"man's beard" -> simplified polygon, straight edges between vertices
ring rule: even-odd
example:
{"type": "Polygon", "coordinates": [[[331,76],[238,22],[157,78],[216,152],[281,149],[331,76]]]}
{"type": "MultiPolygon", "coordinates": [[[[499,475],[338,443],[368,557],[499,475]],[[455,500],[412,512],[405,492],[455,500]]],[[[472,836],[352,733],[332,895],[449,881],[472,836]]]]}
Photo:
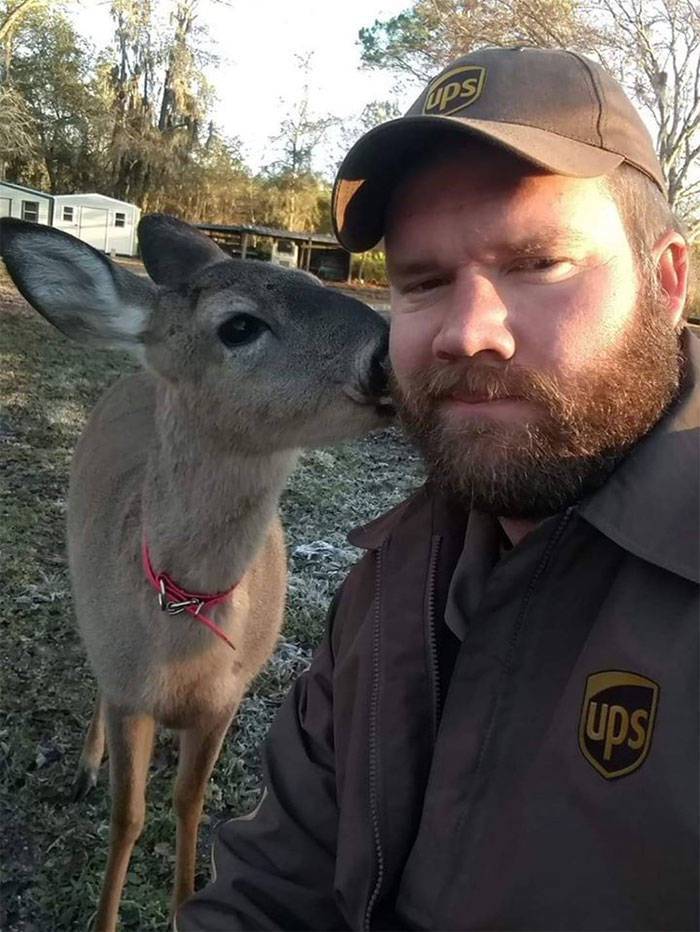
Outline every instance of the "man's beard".
{"type": "Polygon", "coordinates": [[[659,311],[659,295],[649,291],[640,301],[631,326],[608,355],[586,370],[567,378],[548,376],[512,363],[497,367],[472,359],[458,364],[434,366],[412,375],[409,385],[400,387],[392,375],[391,390],[403,425],[423,455],[431,482],[469,508],[503,517],[539,519],[556,513],[602,486],[629,449],[653,427],[678,394],[682,365],[678,333],[659,311]],[[498,399],[515,395],[535,403],[536,415],[527,415],[519,425],[471,415],[463,418],[453,409],[448,417],[440,405],[453,394],[498,399]]]}

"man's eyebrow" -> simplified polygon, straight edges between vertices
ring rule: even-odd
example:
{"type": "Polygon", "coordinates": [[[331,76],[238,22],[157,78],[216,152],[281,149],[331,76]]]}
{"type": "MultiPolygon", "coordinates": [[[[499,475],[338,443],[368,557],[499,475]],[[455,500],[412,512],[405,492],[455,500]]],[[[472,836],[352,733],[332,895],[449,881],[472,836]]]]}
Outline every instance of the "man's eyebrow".
{"type": "Polygon", "coordinates": [[[531,235],[517,239],[502,242],[493,248],[493,252],[497,254],[540,255],[549,251],[580,247],[591,240],[577,231],[569,230],[553,229],[540,231],[535,236],[531,235]]]}
{"type": "MultiPolygon", "coordinates": [[[[578,248],[590,242],[590,238],[577,231],[554,228],[539,231],[535,234],[490,245],[486,251],[497,256],[520,256],[541,255],[562,250],[578,248]]],[[[440,256],[405,260],[396,257],[388,258],[387,266],[390,274],[412,277],[435,272],[441,265],[440,256]]]]}
{"type": "Polygon", "coordinates": [[[399,259],[387,260],[387,267],[389,274],[398,274],[409,277],[418,276],[435,272],[440,265],[439,260],[415,260],[403,261],[399,259]]]}

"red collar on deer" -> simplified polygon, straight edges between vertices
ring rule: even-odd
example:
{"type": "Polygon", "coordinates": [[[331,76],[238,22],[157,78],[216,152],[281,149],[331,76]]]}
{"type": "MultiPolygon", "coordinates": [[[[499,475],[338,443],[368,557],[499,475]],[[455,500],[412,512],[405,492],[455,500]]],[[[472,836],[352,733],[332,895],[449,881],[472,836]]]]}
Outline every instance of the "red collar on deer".
{"type": "Polygon", "coordinates": [[[237,583],[225,592],[213,594],[206,594],[190,592],[182,588],[166,573],[155,573],[150,557],[146,541],[144,536],[142,544],[142,553],[143,567],[147,578],[153,587],[158,593],[158,600],[161,610],[173,615],[186,612],[204,624],[231,647],[232,651],[236,649],[234,645],[223,631],[210,619],[201,614],[201,610],[219,604],[227,599],[236,587],[237,583]]]}

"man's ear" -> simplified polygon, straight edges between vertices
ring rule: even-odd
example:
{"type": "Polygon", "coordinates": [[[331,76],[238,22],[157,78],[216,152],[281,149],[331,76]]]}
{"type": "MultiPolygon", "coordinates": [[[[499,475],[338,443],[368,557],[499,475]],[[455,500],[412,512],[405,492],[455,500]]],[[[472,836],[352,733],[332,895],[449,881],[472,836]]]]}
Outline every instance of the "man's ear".
{"type": "Polygon", "coordinates": [[[0,253],[10,276],[20,292],[34,308],[70,338],[105,347],[139,352],[141,345],[141,337],[155,302],[156,290],[149,281],[120,267],[89,245],[57,229],[12,218],[3,218],[0,222],[0,253]]]}
{"type": "Polygon", "coordinates": [[[230,260],[230,256],[217,246],[212,239],[191,225],[172,216],[154,213],[146,215],[141,219],[138,228],[138,235],[141,256],[149,275],[157,284],[176,289],[201,270],[214,263],[230,260]]]}
{"type": "Polygon", "coordinates": [[[668,231],[657,242],[654,247],[653,254],[656,260],[658,280],[665,300],[664,306],[674,327],[678,326],[682,318],[687,297],[689,269],[689,248],[684,238],[678,233],[674,231],[668,231]]]}

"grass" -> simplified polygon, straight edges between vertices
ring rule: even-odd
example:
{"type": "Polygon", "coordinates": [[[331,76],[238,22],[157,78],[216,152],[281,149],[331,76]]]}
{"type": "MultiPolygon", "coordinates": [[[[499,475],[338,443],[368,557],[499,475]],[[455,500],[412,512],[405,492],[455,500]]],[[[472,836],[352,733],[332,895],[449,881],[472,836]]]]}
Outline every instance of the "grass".
{"type": "MultiPolygon", "coordinates": [[[[70,788],[96,688],[75,630],[64,544],[65,498],[70,455],[88,411],[106,386],[132,365],[122,356],[90,351],[66,341],[18,298],[0,271],[0,740],[0,928],[6,932],[86,929],[95,906],[106,856],[110,800],[104,768],[99,785],[82,805],[70,803],[70,788]]],[[[359,553],[345,541],[346,530],[389,508],[422,480],[416,457],[397,432],[391,429],[362,441],[306,454],[283,497],[282,510],[290,554],[288,615],[280,646],[243,703],[210,783],[200,841],[198,885],[208,879],[210,830],[218,820],[252,809],[259,794],[258,749],[275,711],[296,676],[308,665],[311,650],[321,637],[325,612],[332,593],[359,553]]],[[[158,738],[150,776],[147,825],[132,859],[120,915],[124,930],[152,930],[165,928],[174,857],[174,824],[169,801],[176,760],[175,736],[165,731],[158,738]]]]}

